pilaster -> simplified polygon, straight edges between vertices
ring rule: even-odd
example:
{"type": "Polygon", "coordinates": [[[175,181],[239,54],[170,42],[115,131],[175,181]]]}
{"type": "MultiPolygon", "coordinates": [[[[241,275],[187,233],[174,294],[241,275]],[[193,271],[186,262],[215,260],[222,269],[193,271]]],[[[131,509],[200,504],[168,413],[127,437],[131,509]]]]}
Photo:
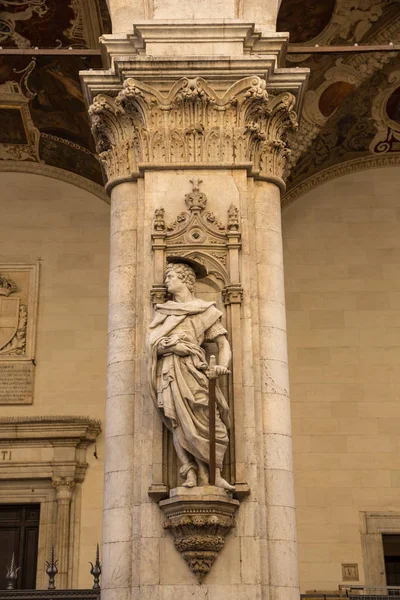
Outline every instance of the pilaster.
{"type": "Polygon", "coordinates": [[[68,572],[69,550],[70,520],[70,507],[74,489],[76,484],[73,479],[65,477],[54,477],[52,483],[56,491],[57,512],[56,525],[56,554],[58,558],[58,584],[61,589],[66,589],[68,586],[68,572]]]}

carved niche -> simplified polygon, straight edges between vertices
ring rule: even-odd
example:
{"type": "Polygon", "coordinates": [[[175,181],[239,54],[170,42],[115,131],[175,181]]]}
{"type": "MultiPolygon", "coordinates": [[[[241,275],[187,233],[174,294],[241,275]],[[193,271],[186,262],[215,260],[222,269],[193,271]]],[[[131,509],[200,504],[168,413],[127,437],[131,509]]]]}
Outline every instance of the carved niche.
{"type": "Polygon", "coordinates": [[[179,487],[177,463],[170,432],[164,426],[161,454],[155,461],[163,465],[161,481],[154,481],[149,490],[150,498],[158,502],[166,517],[164,528],[172,534],[176,548],[200,583],[210,571],[225,543],[225,539],[231,529],[235,527],[235,515],[240,502],[249,492],[243,467],[237,459],[244,453],[235,439],[244,440],[243,421],[240,417],[242,408],[241,339],[241,305],[243,292],[240,280],[240,260],[241,240],[239,208],[232,203],[227,211],[227,218],[223,222],[209,209],[207,196],[200,189],[201,180],[195,176],[191,181],[193,191],[185,195],[186,210],[179,213],[171,223],[166,222],[164,208],[155,210],[152,243],[154,255],[154,284],[151,291],[152,303],[164,303],[167,299],[167,290],[164,284],[165,263],[168,256],[188,257],[205,266],[208,274],[202,281],[202,294],[212,294],[217,303],[225,305],[225,322],[232,351],[231,373],[226,386],[221,388],[228,401],[231,417],[230,442],[225,458],[223,476],[236,487],[233,493],[211,485],[190,488],[179,487]],[[236,409],[239,419],[235,418],[236,409]]]}
{"type": "Polygon", "coordinates": [[[37,311],[39,265],[26,265],[0,264],[0,404],[29,404],[33,402],[33,388],[35,361],[36,315],[37,311]]]}
{"type": "MultiPolygon", "coordinates": [[[[208,199],[200,189],[201,180],[195,177],[191,180],[193,190],[184,197],[187,210],[180,212],[172,222],[167,222],[164,209],[160,208],[155,211],[152,238],[152,246],[154,258],[154,283],[151,290],[151,299],[153,304],[162,303],[167,300],[167,292],[164,282],[166,256],[181,256],[190,258],[206,267],[208,274],[202,284],[224,312],[229,341],[233,351],[232,372],[223,391],[228,400],[233,424],[230,431],[230,446],[225,458],[224,472],[227,479],[235,484],[235,497],[241,499],[247,495],[248,488],[242,466],[237,460],[237,452],[242,455],[235,442],[235,433],[241,439],[242,420],[235,421],[235,409],[241,415],[242,397],[242,369],[240,352],[241,346],[241,306],[243,291],[240,280],[240,260],[241,240],[239,208],[233,204],[228,208],[226,221],[222,222],[208,207],[208,199]]],[[[163,464],[163,481],[153,482],[149,492],[151,497],[157,501],[165,497],[170,489],[178,486],[177,466],[171,438],[165,428],[162,455],[158,462],[163,464]]]]}

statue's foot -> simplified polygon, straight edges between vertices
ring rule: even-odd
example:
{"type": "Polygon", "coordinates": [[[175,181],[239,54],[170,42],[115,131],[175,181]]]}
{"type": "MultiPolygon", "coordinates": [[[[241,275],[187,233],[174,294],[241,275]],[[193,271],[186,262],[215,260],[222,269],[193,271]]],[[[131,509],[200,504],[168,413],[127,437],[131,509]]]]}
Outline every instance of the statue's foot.
{"type": "Polygon", "coordinates": [[[197,477],[195,469],[190,469],[188,472],[186,479],[182,486],[183,487],[191,488],[196,486],[197,484],[197,477]]]}
{"type": "Polygon", "coordinates": [[[235,487],[227,482],[221,475],[217,470],[215,483],[216,487],[219,487],[229,491],[235,491],[235,487]]]}

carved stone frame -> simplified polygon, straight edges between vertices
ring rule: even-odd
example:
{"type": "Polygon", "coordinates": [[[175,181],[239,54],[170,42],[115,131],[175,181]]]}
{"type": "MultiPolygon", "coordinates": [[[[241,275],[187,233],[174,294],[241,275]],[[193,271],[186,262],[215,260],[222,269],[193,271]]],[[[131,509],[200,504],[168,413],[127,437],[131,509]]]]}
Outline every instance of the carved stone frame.
{"type": "Polygon", "coordinates": [[[48,417],[0,417],[0,504],[40,503],[40,511],[36,589],[47,589],[47,583],[45,569],[45,561],[49,559],[51,545],[54,544],[59,571],[56,581],[57,587],[63,589],[77,588],[78,582],[79,552],[79,540],[81,525],[81,490],[87,468],[86,453],[87,446],[95,441],[101,430],[100,422],[81,416],[48,417]]]}
{"type": "Polygon", "coordinates": [[[386,586],[386,578],[382,534],[400,534],[400,512],[389,511],[383,512],[370,512],[364,511],[360,513],[360,528],[365,580],[366,585],[382,587],[386,586]]]}
{"type": "Polygon", "coordinates": [[[33,398],[34,375],[35,365],[35,354],[38,304],[39,286],[39,263],[34,264],[22,263],[0,263],[0,275],[8,272],[19,273],[27,273],[29,276],[29,281],[26,292],[27,296],[26,312],[25,339],[25,347],[23,351],[19,353],[11,352],[0,353],[0,364],[21,365],[26,365],[31,371],[31,393],[19,401],[9,401],[4,404],[33,404],[33,398]]]}
{"type": "Polygon", "coordinates": [[[0,504],[40,504],[39,536],[36,581],[36,589],[46,589],[47,587],[45,568],[45,562],[48,558],[50,553],[50,547],[54,539],[55,523],[57,510],[57,506],[55,492],[50,480],[31,479],[27,480],[16,479],[16,480],[1,481],[0,492],[0,504]]]}

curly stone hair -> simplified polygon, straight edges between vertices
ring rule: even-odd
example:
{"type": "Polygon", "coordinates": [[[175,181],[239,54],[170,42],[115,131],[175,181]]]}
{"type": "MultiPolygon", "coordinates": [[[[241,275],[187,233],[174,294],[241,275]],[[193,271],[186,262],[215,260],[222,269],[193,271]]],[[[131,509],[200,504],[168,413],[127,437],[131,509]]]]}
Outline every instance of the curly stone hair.
{"type": "Polygon", "coordinates": [[[171,271],[175,272],[179,278],[186,284],[190,292],[193,293],[196,280],[196,276],[194,271],[189,265],[181,263],[171,263],[167,265],[166,272],[167,273],[171,271]]]}

